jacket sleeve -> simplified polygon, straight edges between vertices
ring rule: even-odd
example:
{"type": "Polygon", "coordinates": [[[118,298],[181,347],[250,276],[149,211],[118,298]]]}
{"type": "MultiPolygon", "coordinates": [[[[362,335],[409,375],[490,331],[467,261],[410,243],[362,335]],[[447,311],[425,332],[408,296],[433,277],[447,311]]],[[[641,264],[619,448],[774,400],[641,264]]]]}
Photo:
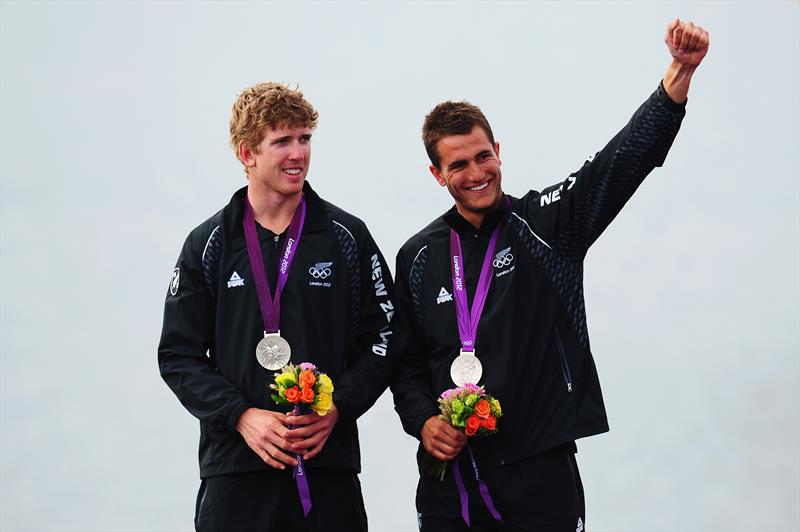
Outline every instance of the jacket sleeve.
{"type": "Polygon", "coordinates": [[[394,310],[392,298],[393,286],[391,274],[381,253],[366,227],[361,224],[357,236],[357,259],[359,263],[360,287],[358,300],[355,350],[348,358],[347,367],[334,383],[334,391],[333,398],[342,420],[349,421],[357,419],[373,405],[388,386],[391,368],[387,353],[392,333],[394,310]]]}
{"type": "Polygon", "coordinates": [[[653,168],[662,165],[677,133],[685,113],[685,104],[673,103],[660,84],[655,92],[639,107],[625,127],[613,137],[605,147],[563,182],[552,186],[539,193],[531,192],[525,195],[522,202],[525,218],[540,231],[546,240],[562,253],[581,258],[619,212],[653,168]]]}
{"type": "Polygon", "coordinates": [[[162,377],[190,413],[213,428],[224,430],[234,430],[239,417],[244,410],[251,406],[233,385],[217,371],[212,359],[206,354],[213,344],[214,318],[214,305],[212,292],[205,279],[202,264],[202,256],[208,233],[198,228],[187,237],[174,271],[172,282],[166,296],[162,333],[158,349],[158,362],[162,377]]]}
{"type": "MultiPolygon", "coordinates": [[[[391,353],[394,370],[391,385],[395,407],[405,431],[410,435],[419,439],[422,426],[427,419],[439,413],[438,402],[432,390],[432,377],[427,360],[427,349],[424,335],[414,309],[411,293],[411,276],[412,264],[401,249],[397,256],[396,267],[396,288],[395,295],[397,310],[395,321],[395,335],[392,345],[391,353]]],[[[421,269],[413,272],[421,280],[421,269]]]]}

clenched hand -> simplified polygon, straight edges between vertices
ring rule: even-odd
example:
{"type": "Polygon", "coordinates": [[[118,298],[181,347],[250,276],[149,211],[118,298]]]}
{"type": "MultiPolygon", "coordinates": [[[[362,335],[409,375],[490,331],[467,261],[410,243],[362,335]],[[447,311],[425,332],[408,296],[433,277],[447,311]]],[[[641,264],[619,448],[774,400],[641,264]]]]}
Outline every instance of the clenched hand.
{"type": "Polygon", "coordinates": [[[421,431],[421,437],[423,445],[427,452],[437,459],[443,461],[449,461],[456,457],[467,442],[467,436],[463,433],[446,423],[437,416],[432,416],[425,421],[421,431]]]}
{"type": "Polygon", "coordinates": [[[242,413],[235,428],[242,436],[250,448],[266,463],[274,468],[283,470],[288,465],[293,466],[297,464],[297,460],[285,452],[291,449],[291,442],[286,438],[289,432],[286,414],[254,408],[249,408],[242,413]]]}

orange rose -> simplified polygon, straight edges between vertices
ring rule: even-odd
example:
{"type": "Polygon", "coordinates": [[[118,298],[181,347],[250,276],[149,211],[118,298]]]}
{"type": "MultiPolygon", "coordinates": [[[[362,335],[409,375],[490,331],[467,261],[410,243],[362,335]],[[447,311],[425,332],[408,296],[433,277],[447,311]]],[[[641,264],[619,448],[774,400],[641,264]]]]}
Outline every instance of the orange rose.
{"type": "Polygon", "coordinates": [[[465,432],[467,436],[471,436],[475,434],[480,426],[480,419],[476,415],[472,415],[467,419],[467,423],[466,427],[465,432]]]}
{"type": "Polygon", "coordinates": [[[489,430],[492,431],[496,429],[496,418],[493,416],[489,415],[486,419],[482,419],[480,425],[480,426],[489,430]]]}
{"type": "Polygon", "coordinates": [[[297,403],[300,398],[300,392],[297,386],[290,387],[292,388],[287,388],[285,393],[287,402],[288,401],[291,403],[297,403]]]}
{"type": "Polygon", "coordinates": [[[300,393],[300,398],[302,402],[307,403],[312,403],[314,399],[315,395],[311,387],[307,387],[302,389],[300,393]]]}
{"type": "Polygon", "coordinates": [[[481,399],[476,403],[474,411],[475,415],[482,419],[486,419],[490,415],[491,409],[489,402],[484,399],[481,399]]]}
{"type": "Polygon", "coordinates": [[[299,375],[299,383],[302,388],[311,387],[315,384],[316,380],[316,376],[314,375],[313,371],[309,370],[304,370],[299,375]]]}

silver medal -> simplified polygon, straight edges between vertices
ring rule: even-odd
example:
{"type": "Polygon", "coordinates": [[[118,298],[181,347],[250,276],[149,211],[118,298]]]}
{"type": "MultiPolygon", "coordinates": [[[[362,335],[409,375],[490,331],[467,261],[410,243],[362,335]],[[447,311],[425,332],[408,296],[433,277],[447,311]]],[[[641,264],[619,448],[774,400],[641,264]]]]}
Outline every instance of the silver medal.
{"type": "Polygon", "coordinates": [[[256,347],[256,356],[259,363],[267,370],[274,371],[281,369],[291,360],[291,349],[288,342],[280,336],[279,331],[276,333],[265,333],[264,338],[260,340],[256,347]]]}
{"type": "Polygon", "coordinates": [[[456,385],[460,387],[467,383],[477,384],[482,375],[482,365],[478,358],[474,355],[474,352],[469,352],[461,350],[460,355],[452,362],[450,370],[451,378],[456,385]]]}

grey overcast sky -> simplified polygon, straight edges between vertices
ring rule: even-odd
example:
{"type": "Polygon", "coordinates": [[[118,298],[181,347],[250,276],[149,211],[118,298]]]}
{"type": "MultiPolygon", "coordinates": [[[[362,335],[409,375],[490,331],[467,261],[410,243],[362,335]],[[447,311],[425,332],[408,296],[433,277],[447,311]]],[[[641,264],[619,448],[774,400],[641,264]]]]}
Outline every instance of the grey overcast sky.
{"type": "MultiPolygon", "coordinates": [[[[404,240],[452,204],[430,175],[419,134],[423,115],[442,99],[467,99],[483,107],[502,146],[504,189],[516,195],[561,181],[610,138],[657,85],[669,61],[662,34],[674,16],[698,22],[711,32],[711,50],[692,83],[686,119],[663,169],[656,169],[588,255],[585,278],[589,328],[612,431],[579,443],[589,529],[600,531],[712,531],[797,530],[800,525],[800,315],[800,191],[800,2],[757,2],[372,3],[4,2],[0,3],[0,327],[0,529],[10,531],[190,531],[198,482],[197,425],[157,374],[156,355],[164,295],[178,251],[188,231],[225,204],[245,178],[226,141],[230,108],[239,90],[263,79],[297,83],[320,112],[309,179],[322,196],[364,219],[390,262],[404,240]]],[[[386,393],[361,420],[364,495],[373,532],[415,531],[415,440],[403,432],[386,393]]]]}

